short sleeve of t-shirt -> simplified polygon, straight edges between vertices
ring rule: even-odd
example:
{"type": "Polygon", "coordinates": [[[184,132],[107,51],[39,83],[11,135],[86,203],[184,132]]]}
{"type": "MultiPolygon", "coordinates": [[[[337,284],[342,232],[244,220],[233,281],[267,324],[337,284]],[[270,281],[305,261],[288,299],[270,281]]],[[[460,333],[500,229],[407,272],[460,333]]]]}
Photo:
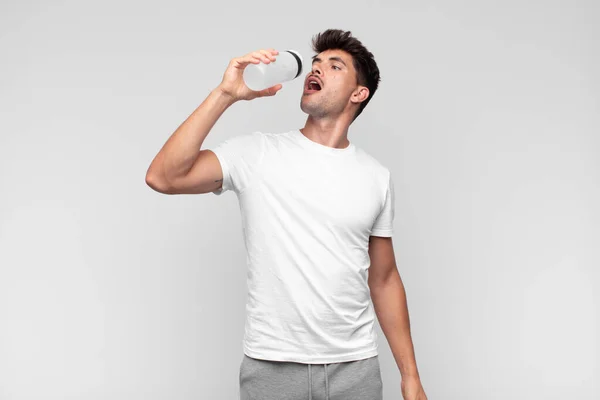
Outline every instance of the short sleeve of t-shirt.
{"type": "Polygon", "coordinates": [[[391,173],[389,176],[385,200],[385,203],[372,228],[371,236],[391,237],[393,234],[393,225],[395,209],[394,200],[394,187],[391,173]]]}
{"type": "Polygon", "coordinates": [[[251,182],[264,153],[264,135],[260,132],[254,132],[250,134],[242,134],[223,141],[210,150],[216,155],[220,163],[223,174],[223,178],[222,187],[212,192],[216,195],[220,195],[225,192],[231,190],[238,194],[244,190],[251,182]]]}

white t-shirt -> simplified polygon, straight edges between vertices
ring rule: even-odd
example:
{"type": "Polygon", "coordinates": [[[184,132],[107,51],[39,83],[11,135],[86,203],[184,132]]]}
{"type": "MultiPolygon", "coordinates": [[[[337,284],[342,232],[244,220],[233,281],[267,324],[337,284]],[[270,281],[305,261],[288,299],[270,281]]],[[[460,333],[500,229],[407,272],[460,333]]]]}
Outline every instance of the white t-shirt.
{"type": "Polygon", "coordinates": [[[365,359],[378,354],[374,312],[367,280],[370,261],[368,250],[369,236],[392,237],[394,213],[394,188],[389,170],[353,143],[343,149],[332,148],[310,140],[297,129],[286,133],[267,133],[257,132],[236,136],[220,143],[212,150],[219,159],[223,172],[223,187],[213,192],[218,195],[230,190],[237,194],[240,207],[244,239],[247,252],[247,281],[248,289],[244,341],[244,353],[251,357],[269,360],[319,364],[365,359]]]}

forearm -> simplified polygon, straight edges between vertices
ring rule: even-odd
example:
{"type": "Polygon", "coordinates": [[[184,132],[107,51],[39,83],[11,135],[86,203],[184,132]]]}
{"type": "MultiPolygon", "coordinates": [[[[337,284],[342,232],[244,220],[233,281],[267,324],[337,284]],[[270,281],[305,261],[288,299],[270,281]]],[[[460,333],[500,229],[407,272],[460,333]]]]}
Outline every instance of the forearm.
{"type": "Polygon", "coordinates": [[[410,324],[405,289],[397,271],[390,275],[386,281],[371,288],[371,296],[378,320],[390,347],[401,374],[404,379],[411,377],[419,379],[419,377],[410,330],[410,324]]]}
{"type": "Polygon", "coordinates": [[[185,175],[192,167],[197,158],[203,142],[210,131],[220,117],[234,102],[231,97],[224,94],[218,88],[213,90],[194,112],[186,119],[168,139],[150,165],[147,174],[157,176],[161,179],[169,180],[174,177],[185,175]]]}

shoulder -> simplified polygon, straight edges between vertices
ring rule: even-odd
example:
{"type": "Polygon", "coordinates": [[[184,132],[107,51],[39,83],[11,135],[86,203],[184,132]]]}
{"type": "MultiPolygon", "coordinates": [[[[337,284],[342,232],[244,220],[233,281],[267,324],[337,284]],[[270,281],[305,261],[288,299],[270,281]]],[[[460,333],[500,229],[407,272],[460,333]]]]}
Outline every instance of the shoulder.
{"type": "Polygon", "coordinates": [[[380,180],[387,185],[387,182],[391,179],[391,174],[390,169],[374,156],[370,154],[360,147],[356,147],[356,156],[357,160],[361,165],[364,168],[375,177],[380,180]]]}

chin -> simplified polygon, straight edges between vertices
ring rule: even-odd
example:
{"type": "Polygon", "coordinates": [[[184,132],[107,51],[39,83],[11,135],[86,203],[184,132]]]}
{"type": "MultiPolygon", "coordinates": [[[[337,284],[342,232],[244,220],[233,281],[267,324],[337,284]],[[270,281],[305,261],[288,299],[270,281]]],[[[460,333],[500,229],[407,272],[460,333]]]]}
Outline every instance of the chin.
{"type": "Polygon", "coordinates": [[[309,101],[305,101],[308,99],[303,98],[301,101],[300,107],[302,111],[309,115],[314,115],[318,114],[320,110],[318,106],[312,104],[311,105],[309,101]]]}
{"type": "Polygon", "coordinates": [[[308,115],[314,118],[322,118],[326,116],[327,116],[327,112],[321,108],[317,108],[301,106],[302,111],[308,115]]]}

